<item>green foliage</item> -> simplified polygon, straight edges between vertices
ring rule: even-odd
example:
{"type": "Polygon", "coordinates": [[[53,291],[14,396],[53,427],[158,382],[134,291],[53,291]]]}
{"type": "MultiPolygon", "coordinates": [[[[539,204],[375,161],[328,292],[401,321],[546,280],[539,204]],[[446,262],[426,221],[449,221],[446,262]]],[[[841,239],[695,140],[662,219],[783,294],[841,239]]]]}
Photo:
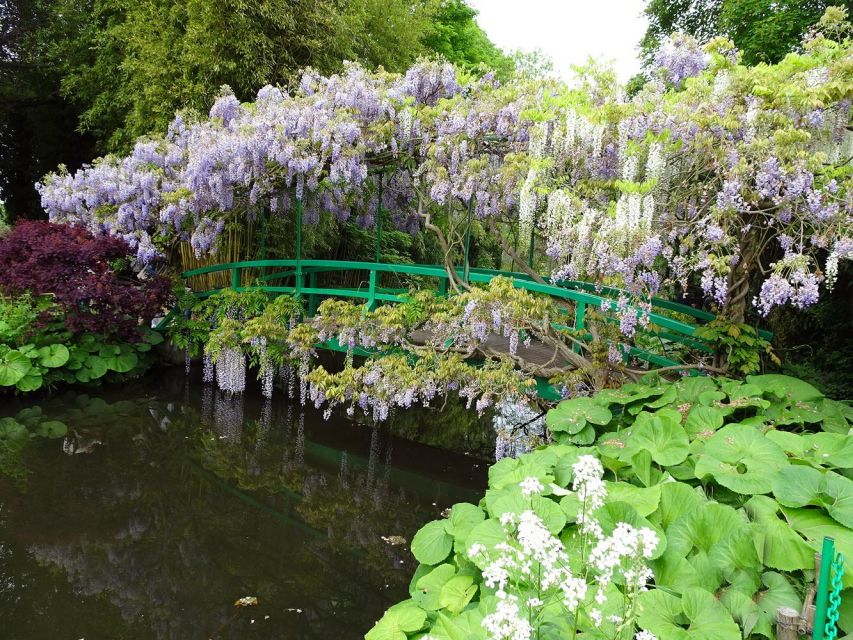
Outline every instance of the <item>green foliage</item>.
{"type": "Polygon", "coordinates": [[[742,53],[744,63],[750,65],[762,62],[771,64],[779,62],[788,53],[799,50],[803,39],[811,27],[817,23],[829,6],[845,6],[850,10],[850,0],[785,0],[781,2],[774,0],[715,0],[699,2],[692,0],[649,0],[645,12],[650,24],[641,43],[642,54],[647,64],[651,62],[655,50],[666,36],[677,31],[693,35],[702,43],[721,35],[730,38],[742,53]]]}
{"type": "Polygon", "coordinates": [[[713,347],[717,355],[717,360],[723,364],[729,372],[739,375],[746,375],[758,372],[761,367],[761,356],[766,355],[774,364],[782,364],[772,350],[771,344],[766,340],[760,337],[756,329],[748,324],[732,322],[724,318],[718,318],[697,328],[694,335],[698,338],[707,342],[713,347]]]}
{"type": "MultiPolygon", "coordinates": [[[[745,382],[724,378],[686,378],[672,384],[653,377],[587,398],[564,400],[546,418],[555,443],[515,459],[503,459],[489,469],[489,490],[477,506],[459,503],[444,519],[428,523],[414,538],[411,551],[421,563],[412,581],[406,612],[419,608],[425,617],[415,629],[394,628],[397,637],[486,637],[480,623],[494,603],[476,560],[468,552],[474,544],[490,549],[506,540],[499,516],[531,509],[572,549],[578,534],[573,515],[581,502],[572,490],[573,466],[582,454],[598,456],[606,469],[608,500],[597,516],[605,529],[619,521],[652,528],[661,539],[651,564],[655,585],[637,598],[637,625],[663,638],[738,640],[742,638],[775,638],[775,610],[782,605],[800,609],[806,585],[813,579],[813,554],[829,534],[847,557],[853,552],[850,503],[853,490],[853,410],[846,404],[830,400],[808,383],[782,375],[749,376],[745,382]],[[546,488],[531,500],[523,498],[517,485],[527,478],[535,478],[546,488]],[[588,447],[578,447],[573,438],[586,427],[596,428],[588,447]]],[[[580,630],[592,637],[633,637],[633,633],[598,635],[598,627],[580,619],[580,630]]],[[[510,576],[511,584],[524,585],[523,577],[510,576]]],[[[378,625],[367,637],[380,637],[378,625]]],[[[851,576],[845,576],[845,587],[853,586],[851,576]]]]}
{"type": "Polygon", "coordinates": [[[358,61],[371,68],[381,66],[390,71],[403,71],[419,57],[433,51],[461,64],[512,68],[507,58],[490,42],[474,20],[475,13],[462,0],[414,2],[410,0],[368,0],[360,2],[298,0],[294,2],[251,0],[235,6],[201,0],[63,0],[44,4],[48,18],[34,37],[46,61],[61,70],[61,91],[81,109],[80,127],[95,134],[102,148],[117,150],[127,148],[137,136],[165,127],[179,109],[207,111],[221,85],[228,85],[241,100],[249,100],[265,84],[293,84],[300,70],[309,66],[325,74],[339,70],[344,60],[358,61]]]}
{"type": "Polygon", "coordinates": [[[147,370],[153,362],[152,347],[163,341],[163,336],[151,330],[140,329],[140,342],[115,344],[113,340],[105,341],[94,334],[71,335],[64,327],[56,307],[48,296],[34,298],[28,294],[11,299],[0,298],[0,392],[14,390],[21,393],[28,393],[60,384],[89,383],[116,378],[118,374],[137,375],[147,370]]]}
{"type": "Polygon", "coordinates": [[[454,63],[464,67],[472,67],[483,65],[498,72],[502,76],[509,75],[513,69],[513,61],[491,42],[475,19],[477,12],[469,6],[465,0],[441,0],[435,10],[431,27],[423,42],[428,48],[454,63]]]}

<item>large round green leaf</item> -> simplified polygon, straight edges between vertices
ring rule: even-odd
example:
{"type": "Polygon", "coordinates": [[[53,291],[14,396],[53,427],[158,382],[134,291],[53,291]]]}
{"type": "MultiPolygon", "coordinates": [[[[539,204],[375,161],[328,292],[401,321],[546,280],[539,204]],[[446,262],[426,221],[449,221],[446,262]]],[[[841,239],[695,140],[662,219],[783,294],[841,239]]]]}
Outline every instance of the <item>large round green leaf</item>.
{"type": "Polygon", "coordinates": [[[68,361],[70,357],[70,353],[67,347],[62,344],[52,344],[52,345],[41,347],[38,351],[38,359],[39,365],[48,368],[57,368],[65,365],[68,361]]]}
{"type": "Polygon", "coordinates": [[[758,387],[763,391],[794,402],[805,402],[819,400],[825,396],[813,386],[802,380],[789,376],[778,374],[760,375],[747,376],[747,382],[758,387]]]}
{"type": "Polygon", "coordinates": [[[122,349],[119,354],[105,358],[105,363],[108,369],[120,373],[125,373],[130,371],[137,365],[139,360],[136,353],[128,350],[122,349]]]}
{"type": "MultiPolygon", "coordinates": [[[[475,526],[470,533],[465,544],[466,552],[475,544],[483,545],[486,549],[491,550],[498,544],[506,541],[506,534],[500,522],[497,518],[490,518],[475,526]]],[[[477,558],[469,558],[482,569],[486,563],[477,558]]]]}
{"type": "Polygon", "coordinates": [[[25,393],[37,390],[43,386],[44,381],[41,374],[37,368],[32,368],[28,374],[19,380],[15,385],[17,389],[25,393]]]}
{"type": "Polygon", "coordinates": [[[797,465],[784,468],[773,478],[773,493],[780,504],[789,507],[800,507],[811,505],[822,507],[837,521],[845,526],[853,528],[853,481],[832,471],[823,472],[808,466],[797,465]]]}
{"type": "Polygon", "coordinates": [[[691,438],[701,437],[706,438],[710,438],[723,425],[724,419],[723,412],[714,407],[709,407],[701,405],[692,408],[687,417],[684,428],[691,438]]]}
{"type": "Polygon", "coordinates": [[[86,374],[87,380],[79,380],[82,382],[97,379],[105,375],[108,369],[106,361],[102,358],[96,355],[91,355],[86,357],[84,364],[84,369],[78,370],[78,374],[85,370],[86,374]]]}
{"type": "Polygon", "coordinates": [[[21,379],[25,377],[32,367],[31,360],[17,350],[10,350],[4,356],[0,357],[0,386],[12,386],[17,384],[21,379]]]}
{"type": "Polygon", "coordinates": [[[642,450],[648,451],[655,462],[661,465],[666,466],[679,464],[687,458],[689,451],[689,440],[687,434],[680,423],[680,415],[675,410],[663,409],[654,414],[644,412],[639,414],[633,426],[631,435],[627,438],[625,452],[631,456],[642,450]]]}
{"type": "Polygon", "coordinates": [[[710,592],[700,589],[688,589],[680,598],[657,589],[654,589],[640,594],[637,605],[639,614],[638,621],[640,627],[653,633],[659,638],[669,640],[741,640],[740,630],[725,607],[710,592]]]}
{"type": "Polygon", "coordinates": [[[460,575],[452,578],[445,583],[441,589],[440,598],[440,606],[455,614],[460,613],[468,604],[476,593],[478,588],[474,583],[473,577],[469,575],[460,575]]]}
{"type": "Polygon", "coordinates": [[[411,600],[407,600],[391,607],[377,623],[365,636],[365,640],[406,640],[407,634],[419,631],[424,625],[426,621],[426,612],[411,600]]]}
{"type": "Polygon", "coordinates": [[[446,529],[447,521],[442,520],[429,522],[416,533],[412,541],[411,550],[416,559],[423,564],[434,565],[438,564],[447,558],[453,548],[453,536],[448,533],[446,529]]]}
{"type": "Polygon", "coordinates": [[[769,493],[772,488],[772,478],[775,472],[788,465],[788,460],[783,450],[776,444],[769,440],[756,428],[741,424],[734,424],[723,428],[705,444],[704,453],[699,457],[695,467],[696,477],[701,479],[710,476],[718,483],[738,493],[749,495],[769,493]]]}
{"type": "Polygon", "coordinates": [[[759,495],[751,498],[745,505],[745,510],[753,524],[753,538],[761,560],[767,567],[787,571],[805,570],[814,567],[813,551],[786,521],[779,518],[780,507],[776,501],[767,496],[759,495]]]}
{"type": "Polygon", "coordinates": [[[563,432],[571,434],[577,434],[589,423],[600,425],[606,425],[613,418],[610,410],[598,403],[592,398],[580,397],[562,401],[546,415],[546,423],[551,432],[563,432]]]}
{"type": "Polygon", "coordinates": [[[471,531],[476,525],[485,520],[486,515],[480,507],[469,503],[457,503],[451,508],[451,512],[446,525],[446,531],[454,537],[456,543],[463,546],[457,546],[457,550],[464,550],[464,545],[467,538],[471,531]]]}
{"type": "Polygon", "coordinates": [[[853,437],[847,434],[833,433],[814,433],[801,436],[806,446],[801,456],[807,461],[818,464],[832,466],[843,469],[853,468],[853,437]]]}
{"type": "MultiPolygon", "coordinates": [[[[810,508],[791,508],[783,507],[782,511],[793,529],[804,536],[814,551],[820,551],[824,537],[832,537],[835,542],[836,550],[844,554],[845,558],[853,557],[853,530],[840,524],[821,511],[810,508]]],[[[845,587],[853,586],[853,572],[845,572],[843,582],[845,587]]]]}
{"type": "Polygon", "coordinates": [[[440,596],[442,588],[449,580],[455,576],[456,570],[454,566],[450,564],[441,564],[436,567],[420,578],[417,582],[411,594],[413,600],[426,611],[435,611],[441,608],[440,600],[440,596]]]}

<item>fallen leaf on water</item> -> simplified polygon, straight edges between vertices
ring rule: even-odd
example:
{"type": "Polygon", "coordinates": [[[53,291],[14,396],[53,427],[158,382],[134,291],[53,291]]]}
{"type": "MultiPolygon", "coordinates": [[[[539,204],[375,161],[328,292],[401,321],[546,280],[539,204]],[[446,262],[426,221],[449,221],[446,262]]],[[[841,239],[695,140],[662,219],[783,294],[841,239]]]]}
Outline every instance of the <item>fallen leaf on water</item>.
{"type": "Polygon", "coordinates": [[[254,596],[247,596],[239,599],[234,603],[234,606],[237,607],[258,606],[258,598],[254,596]]]}
{"type": "Polygon", "coordinates": [[[401,536],[395,535],[390,536],[381,536],[381,539],[388,544],[395,546],[403,545],[407,542],[405,538],[401,536]]]}

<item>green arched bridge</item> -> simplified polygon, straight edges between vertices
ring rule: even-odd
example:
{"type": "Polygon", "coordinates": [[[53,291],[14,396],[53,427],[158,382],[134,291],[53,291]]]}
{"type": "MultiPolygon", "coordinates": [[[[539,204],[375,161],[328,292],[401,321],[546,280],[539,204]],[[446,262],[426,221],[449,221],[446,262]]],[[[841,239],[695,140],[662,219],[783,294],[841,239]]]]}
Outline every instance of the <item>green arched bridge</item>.
{"type": "MultiPolygon", "coordinates": [[[[443,266],[350,261],[283,259],[262,259],[212,265],[186,272],[181,275],[191,285],[198,276],[213,276],[237,291],[262,290],[274,295],[297,294],[306,298],[308,317],[313,316],[321,299],[332,297],[364,300],[367,309],[380,305],[402,302],[408,288],[390,288],[379,286],[385,274],[385,280],[409,278],[418,280],[420,286],[431,286],[441,294],[448,295],[449,275],[443,266]],[[317,284],[321,279],[342,281],[354,272],[362,274],[356,287],[317,284]]],[[[680,365],[677,353],[680,346],[708,353],[712,352],[710,346],[694,337],[697,328],[715,318],[712,313],[663,299],[652,298],[650,320],[653,330],[648,332],[660,349],[631,347],[629,355],[659,367],[680,365]]],[[[567,317],[565,324],[555,324],[556,328],[583,330],[588,308],[594,308],[616,320],[616,303],[621,291],[611,287],[601,287],[582,281],[536,282],[528,274],[477,268],[458,269],[458,275],[469,282],[486,284],[496,276],[510,277],[515,287],[572,303],[575,317],[567,317]]],[[[195,297],[207,298],[222,288],[195,288],[195,297]]],[[[333,341],[327,341],[317,347],[339,351],[347,350],[333,341]]],[[[555,391],[540,383],[540,395],[551,400],[555,391]]]]}

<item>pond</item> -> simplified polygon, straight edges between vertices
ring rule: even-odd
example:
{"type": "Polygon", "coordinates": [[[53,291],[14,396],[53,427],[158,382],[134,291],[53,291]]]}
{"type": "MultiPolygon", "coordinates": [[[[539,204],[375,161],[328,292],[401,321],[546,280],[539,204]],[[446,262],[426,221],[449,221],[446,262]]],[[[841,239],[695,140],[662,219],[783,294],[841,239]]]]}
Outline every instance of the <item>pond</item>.
{"type": "Polygon", "coordinates": [[[232,399],[179,370],[165,370],[132,384],[101,388],[87,395],[69,392],[40,400],[35,407],[4,400],[0,415],[65,422],[69,430],[67,438],[34,439],[17,458],[4,457],[0,486],[0,624],[4,640],[258,638],[341,639],[362,637],[388,606],[404,598],[416,564],[407,547],[417,529],[456,501],[478,501],[486,485],[487,463],[483,458],[491,436],[488,422],[461,410],[415,410],[398,415],[380,430],[336,414],[324,422],[320,413],[280,397],[270,402],[252,394],[232,399]],[[244,597],[258,598],[256,606],[236,607],[235,602],[244,597]]]}

